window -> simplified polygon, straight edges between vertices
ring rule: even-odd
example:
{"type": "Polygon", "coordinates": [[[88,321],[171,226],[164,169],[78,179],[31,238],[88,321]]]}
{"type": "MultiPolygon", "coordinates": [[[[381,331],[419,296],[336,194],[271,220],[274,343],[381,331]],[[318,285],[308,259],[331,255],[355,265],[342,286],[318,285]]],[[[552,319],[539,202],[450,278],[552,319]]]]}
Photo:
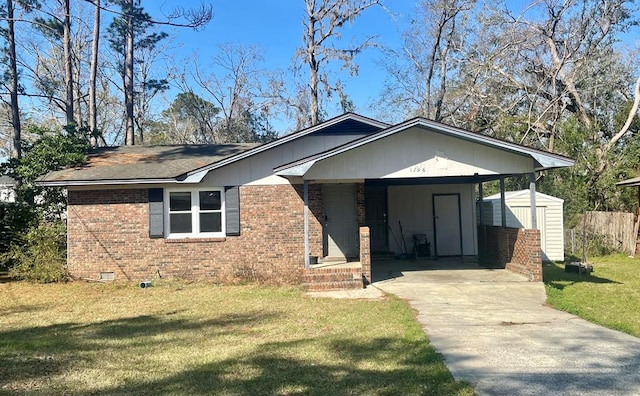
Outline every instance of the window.
{"type": "Polygon", "coordinates": [[[167,235],[170,237],[215,237],[224,236],[224,193],[222,189],[212,188],[204,188],[206,189],[186,190],[166,190],[167,214],[167,235]]]}

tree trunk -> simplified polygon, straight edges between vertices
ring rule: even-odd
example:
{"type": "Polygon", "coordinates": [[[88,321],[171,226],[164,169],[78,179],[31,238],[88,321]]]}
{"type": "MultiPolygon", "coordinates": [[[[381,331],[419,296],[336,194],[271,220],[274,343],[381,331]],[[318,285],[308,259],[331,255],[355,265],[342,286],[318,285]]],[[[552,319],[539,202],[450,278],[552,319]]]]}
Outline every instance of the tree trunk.
{"type": "Polygon", "coordinates": [[[308,4],[307,8],[309,23],[307,30],[307,36],[308,42],[306,51],[307,53],[308,63],[310,67],[310,106],[311,126],[317,125],[319,122],[319,107],[318,82],[319,84],[318,75],[319,72],[318,67],[318,63],[316,59],[316,49],[315,24],[316,22],[314,14],[315,3],[311,3],[311,9],[308,4]]]}
{"type": "Polygon", "coordinates": [[[73,66],[71,48],[71,36],[70,27],[71,23],[70,18],[70,0],[63,0],[63,10],[64,14],[63,31],[63,52],[65,68],[65,91],[66,95],[65,106],[66,124],[70,125],[75,123],[74,116],[74,101],[73,66]]]}
{"type": "Polygon", "coordinates": [[[13,145],[11,153],[11,157],[21,159],[21,125],[18,98],[18,76],[17,69],[16,50],[14,22],[14,9],[12,0],[7,0],[7,19],[8,25],[7,34],[9,62],[10,84],[10,90],[11,114],[12,115],[11,122],[13,130],[13,145]]]}
{"type": "Polygon", "coordinates": [[[89,92],[89,127],[91,135],[90,142],[92,146],[97,146],[97,102],[96,97],[97,71],[99,47],[100,29],[100,18],[101,14],[100,5],[101,7],[100,0],[94,0],[95,9],[94,12],[94,21],[92,47],[90,71],[89,92]]]}
{"type": "Polygon", "coordinates": [[[127,6],[126,25],[126,33],[125,76],[124,80],[125,88],[126,128],[125,145],[135,145],[134,114],[134,30],[133,0],[128,0],[127,6]]]}
{"type": "Polygon", "coordinates": [[[592,170],[590,178],[587,182],[587,186],[590,188],[594,185],[598,179],[604,172],[609,163],[607,157],[609,153],[618,142],[628,131],[640,108],[640,76],[636,81],[634,91],[634,101],[626,119],[625,123],[621,128],[603,147],[596,150],[596,167],[592,170]]]}

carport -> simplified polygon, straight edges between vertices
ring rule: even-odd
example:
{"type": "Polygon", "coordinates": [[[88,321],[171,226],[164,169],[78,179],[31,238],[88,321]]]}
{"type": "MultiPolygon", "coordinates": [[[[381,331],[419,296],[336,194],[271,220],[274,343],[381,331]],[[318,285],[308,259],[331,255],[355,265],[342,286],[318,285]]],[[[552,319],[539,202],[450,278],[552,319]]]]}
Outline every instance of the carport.
{"type": "MultiPolygon", "coordinates": [[[[539,234],[506,228],[506,222],[500,227],[477,225],[476,201],[482,198],[483,183],[492,180],[500,180],[503,195],[505,178],[528,174],[531,193],[531,207],[535,207],[535,172],[573,165],[573,161],[565,157],[492,138],[422,118],[415,118],[327,151],[274,169],[275,174],[303,184],[304,205],[305,268],[309,270],[311,245],[317,238],[310,233],[310,215],[322,221],[322,258],[356,260],[362,264],[364,277],[370,282],[370,253],[405,252],[399,229],[402,224],[408,250],[412,249],[412,234],[426,234],[431,244],[433,257],[478,257],[480,262],[503,266],[514,261],[513,256],[521,255],[512,269],[527,273],[532,280],[541,276],[539,234]]],[[[536,228],[535,209],[532,213],[532,228],[536,228]]]]}

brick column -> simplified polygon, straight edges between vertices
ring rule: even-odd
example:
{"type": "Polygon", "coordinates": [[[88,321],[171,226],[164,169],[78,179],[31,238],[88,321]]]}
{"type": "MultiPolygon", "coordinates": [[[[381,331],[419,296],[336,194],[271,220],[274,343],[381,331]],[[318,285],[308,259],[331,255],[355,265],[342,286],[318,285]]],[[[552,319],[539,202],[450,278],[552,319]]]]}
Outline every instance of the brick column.
{"type": "Polygon", "coordinates": [[[515,243],[514,250],[511,262],[507,263],[506,268],[512,271],[523,274],[528,277],[530,281],[542,281],[542,259],[540,239],[540,231],[531,229],[519,229],[515,243]]]}
{"type": "Polygon", "coordinates": [[[370,231],[368,226],[364,226],[359,228],[360,242],[360,261],[362,269],[362,273],[364,280],[365,286],[372,282],[371,275],[371,265],[370,242],[370,231]]]}

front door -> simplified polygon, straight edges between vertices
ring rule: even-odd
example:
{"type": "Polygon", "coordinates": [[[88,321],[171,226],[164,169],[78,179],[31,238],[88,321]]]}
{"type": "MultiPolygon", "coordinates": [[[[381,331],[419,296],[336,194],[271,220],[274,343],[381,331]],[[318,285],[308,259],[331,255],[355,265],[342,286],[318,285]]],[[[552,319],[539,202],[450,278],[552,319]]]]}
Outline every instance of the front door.
{"type": "Polygon", "coordinates": [[[435,251],[436,256],[457,256],[462,255],[462,236],[460,208],[460,194],[433,194],[433,204],[435,251]]]}
{"type": "Polygon", "coordinates": [[[387,207],[387,188],[384,186],[365,186],[365,213],[366,223],[370,230],[370,244],[371,252],[376,253],[381,253],[388,252],[387,207]]]}
{"type": "Polygon", "coordinates": [[[325,222],[324,233],[325,256],[334,257],[357,257],[359,253],[358,249],[358,227],[356,213],[356,192],[355,185],[351,184],[328,184],[323,186],[323,193],[325,222]]]}

